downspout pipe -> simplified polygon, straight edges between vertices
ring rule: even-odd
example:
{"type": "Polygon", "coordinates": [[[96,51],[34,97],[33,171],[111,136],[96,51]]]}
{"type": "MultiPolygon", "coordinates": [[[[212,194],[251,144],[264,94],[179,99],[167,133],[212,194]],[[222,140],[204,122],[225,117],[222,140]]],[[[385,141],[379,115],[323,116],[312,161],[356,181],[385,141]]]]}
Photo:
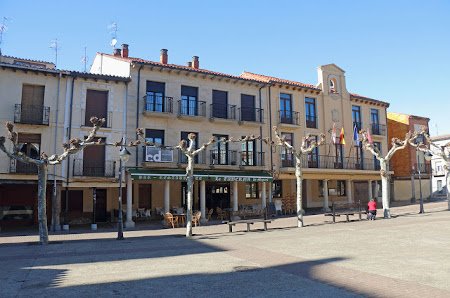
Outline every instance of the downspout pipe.
{"type": "MultiPolygon", "coordinates": [[[[138,70],[137,85],[137,90],[136,99],[137,103],[136,116],[136,129],[140,128],[139,127],[139,120],[140,112],[139,114],[140,108],[140,85],[141,71],[144,66],[144,64],[139,62],[140,66],[138,70]]],[[[139,149],[137,145],[136,147],[135,152],[135,166],[138,167],[139,161],[139,155],[138,157],[139,149]]],[[[136,141],[138,138],[138,136],[136,136],[136,141]]]]}
{"type": "MultiPolygon", "coordinates": [[[[263,149],[263,145],[262,147],[263,142],[262,137],[263,132],[262,131],[262,121],[259,128],[259,134],[261,138],[260,141],[260,146],[261,158],[263,157],[262,155],[263,149]]],[[[265,87],[265,85],[262,85],[259,89],[259,106],[260,112],[261,114],[262,104],[262,100],[261,89],[265,87]]],[[[270,113],[269,116],[270,118],[270,113]]],[[[262,159],[261,160],[262,162],[262,159]]]]}
{"type": "MultiPolygon", "coordinates": [[[[60,226],[59,214],[57,211],[61,208],[57,208],[57,204],[60,204],[60,202],[57,202],[57,198],[56,175],[56,165],[54,165],[53,170],[53,180],[52,203],[52,210],[51,227],[52,231],[59,231],[61,227],[60,226]]],[[[57,148],[58,134],[58,120],[59,110],[60,90],[60,86],[62,75],[61,71],[59,73],[57,86],[56,105],[55,118],[54,141],[54,148],[53,152],[56,153],[57,148]]]]}
{"type": "MultiPolygon", "coordinates": [[[[268,95],[269,113],[269,137],[271,141],[273,137],[272,132],[272,115],[271,111],[272,107],[271,98],[271,86],[269,83],[268,88],[268,95]]],[[[270,154],[270,160],[271,166],[270,164],[272,174],[273,172],[273,152],[271,147],[270,154]]]]}
{"type": "MultiPolygon", "coordinates": [[[[72,78],[71,91],[70,97],[69,116],[69,122],[67,134],[67,142],[70,141],[71,137],[72,120],[73,112],[73,105],[74,89],[74,85],[76,77],[77,76],[73,76],[72,78]]],[[[68,155],[67,158],[66,179],[65,205],[65,209],[64,224],[66,225],[68,224],[67,219],[68,206],[69,194],[68,188],[69,188],[70,163],[70,155],[68,155]]]]}

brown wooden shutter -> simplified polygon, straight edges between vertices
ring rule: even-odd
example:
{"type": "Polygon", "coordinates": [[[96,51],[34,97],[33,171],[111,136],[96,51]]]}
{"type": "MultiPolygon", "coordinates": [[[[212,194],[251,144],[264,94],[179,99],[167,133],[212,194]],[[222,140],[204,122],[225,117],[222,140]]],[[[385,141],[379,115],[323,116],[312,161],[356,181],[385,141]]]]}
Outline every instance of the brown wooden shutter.
{"type": "Polygon", "coordinates": [[[86,101],[85,124],[87,126],[91,126],[90,118],[94,116],[100,118],[105,118],[107,121],[107,111],[108,95],[108,91],[87,90],[86,101]]]}

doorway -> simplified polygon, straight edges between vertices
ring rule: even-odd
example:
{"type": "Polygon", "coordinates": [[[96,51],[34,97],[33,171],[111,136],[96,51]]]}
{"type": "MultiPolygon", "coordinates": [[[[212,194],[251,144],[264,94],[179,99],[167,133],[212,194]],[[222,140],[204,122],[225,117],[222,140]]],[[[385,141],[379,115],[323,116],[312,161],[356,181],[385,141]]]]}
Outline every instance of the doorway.
{"type": "Polygon", "coordinates": [[[213,208],[214,210],[218,207],[222,209],[226,208],[230,208],[230,183],[226,182],[225,183],[221,182],[222,183],[214,182],[206,182],[206,208],[210,209],[213,208]]]}
{"type": "Polygon", "coordinates": [[[107,190],[105,189],[96,189],[96,207],[95,205],[96,210],[95,214],[96,220],[96,222],[106,222],[107,220],[107,190]]]}

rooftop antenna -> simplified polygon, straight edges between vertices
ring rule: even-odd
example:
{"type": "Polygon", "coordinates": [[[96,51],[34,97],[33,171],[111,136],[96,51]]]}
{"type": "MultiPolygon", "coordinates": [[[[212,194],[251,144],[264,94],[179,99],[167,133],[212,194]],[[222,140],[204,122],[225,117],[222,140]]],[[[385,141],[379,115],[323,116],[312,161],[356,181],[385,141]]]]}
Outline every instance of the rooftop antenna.
{"type": "Polygon", "coordinates": [[[439,136],[438,128],[438,124],[436,123],[435,122],[436,136],[439,136]]]}
{"type": "Polygon", "coordinates": [[[55,52],[55,66],[57,66],[58,58],[58,51],[59,49],[58,40],[57,38],[53,40],[52,40],[50,44],[50,48],[54,50],[55,52]]]}
{"type": "Polygon", "coordinates": [[[2,54],[1,52],[1,48],[3,36],[3,33],[7,31],[7,26],[6,24],[8,20],[9,22],[9,18],[5,17],[3,17],[2,22],[0,25],[0,55],[2,54]]]}
{"type": "Polygon", "coordinates": [[[84,63],[84,72],[88,71],[87,70],[87,64],[88,60],[87,53],[87,48],[85,45],[84,50],[84,55],[81,60],[82,63],[84,63]]]}
{"type": "Polygon", "coordinates": [[[117,35],[118,27],[116,22],[112,22],[109,26],[108,24],[108,29],[112,37],[110,44],[111,45],[114,50],[117,43],[117,35]]]}

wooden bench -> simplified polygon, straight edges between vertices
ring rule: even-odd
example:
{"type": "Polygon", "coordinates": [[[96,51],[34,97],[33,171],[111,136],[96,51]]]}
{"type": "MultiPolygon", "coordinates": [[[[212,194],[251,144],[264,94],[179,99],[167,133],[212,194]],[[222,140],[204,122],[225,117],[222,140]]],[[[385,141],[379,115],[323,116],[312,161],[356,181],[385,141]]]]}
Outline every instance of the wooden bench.
{"type": "Polygon", "coordinates": [[[361,207],[361,203],[359,200],[358,202],[352,203],[337,203],[333,202],[331,212],[327,212],[323,214],[326,216],[332,216],[333,218],[333,223],[336,223],[335,218],[340,216],[345,214],[347,222],[349,222],[349,216],[352,215],[358,214],[359,216],[359,220],[363,219],[362,218],[362,214],[365,213],[365,209],[364,212],[361,207]]]}
{"type": "Polygon", "coordinates": [[[227,223],[229,226],[229,232],[232,232],[232,227],[236,225],[237,224],[247,224],[247,232],[251,231],[250,230],[250,225],[252,225],[256,222],[262,222],[264,225],[264,230],[267,231],[267,223],[271,223],[271,220],[269,219],[248,219],[246,220],[229,221],[224,223],[227,223]]]}

